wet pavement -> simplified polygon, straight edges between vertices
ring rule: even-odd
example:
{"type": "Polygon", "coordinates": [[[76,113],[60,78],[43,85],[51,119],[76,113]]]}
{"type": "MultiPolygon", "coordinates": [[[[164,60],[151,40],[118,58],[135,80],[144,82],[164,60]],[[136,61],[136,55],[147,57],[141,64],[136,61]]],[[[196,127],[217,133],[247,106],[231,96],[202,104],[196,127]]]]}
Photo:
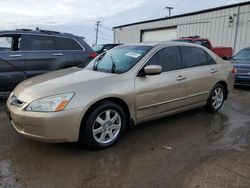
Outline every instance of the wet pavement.
{"type": "Polygon", "coordinates": [[[215,188],[232,187],[250,187],[250,89],[235,89],[219,113],[206,113],[202,109],[198,109],[143,124],[134,128],[126,133],[118,144],[105,150],[97,151],[91,151],[87,149],[79,149],[77,144],[44,144],[25,138],[14,131],[5,113],[5,103],[0,101],[0,188],[5,187],[61,187],[159,187],[189,187],[202,188],[211,187],[215,188]]]}

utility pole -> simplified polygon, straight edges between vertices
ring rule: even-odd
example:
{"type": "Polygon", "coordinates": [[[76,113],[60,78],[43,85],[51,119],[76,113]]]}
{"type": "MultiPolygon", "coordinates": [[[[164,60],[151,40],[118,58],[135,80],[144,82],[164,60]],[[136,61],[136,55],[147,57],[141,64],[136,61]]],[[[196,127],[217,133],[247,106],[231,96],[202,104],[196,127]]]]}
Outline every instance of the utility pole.
{"type": "Polygon", "coordinates": [[[97,45],[98,44],[98,40],[99,28],[101,25],[101,21],[97,21],[95,25],[96,25],[96,30],[95,28],[96,32],[96,40],[95,44],[97,45]]]}
{"type": "Polygon", "coordinates": [[[169,13],[169,17],[171,17],[171,11],[175,8],[173,7],[165,7],[165,9],[167,9],[169,13]]]}

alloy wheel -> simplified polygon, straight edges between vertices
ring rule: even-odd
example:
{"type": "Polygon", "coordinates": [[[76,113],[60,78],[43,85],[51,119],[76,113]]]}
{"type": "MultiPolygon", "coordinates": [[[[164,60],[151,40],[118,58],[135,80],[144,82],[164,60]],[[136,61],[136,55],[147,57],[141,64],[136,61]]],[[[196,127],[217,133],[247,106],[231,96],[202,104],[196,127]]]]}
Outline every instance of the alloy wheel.
{"type": "Polygon", "coordinates": [[[106,144],[111,142],[116,139],[119,134],[119,133],[121,130],[121,126],[122,120],[121,122],[121,117],[118,112],[114,110],[109,109],[100,113],[96,118],[93,124],[92,129],[92,133],[94,138],[98,143],[102,144],[106,144]]]}
{"type": "Polygon", "coordinates": [[[212,97],[212,105],[214,109],[219,109],[223,103],[224,97],[224,93],[222,88],[219,87],[215,89],[213,94],[212,97]]]}

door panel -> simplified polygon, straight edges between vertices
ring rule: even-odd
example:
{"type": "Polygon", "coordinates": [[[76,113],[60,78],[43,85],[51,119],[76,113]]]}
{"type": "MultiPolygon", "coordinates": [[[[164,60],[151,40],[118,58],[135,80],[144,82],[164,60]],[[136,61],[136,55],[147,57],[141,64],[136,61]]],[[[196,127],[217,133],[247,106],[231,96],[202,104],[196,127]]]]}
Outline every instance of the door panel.
{"type": "Polygon", "coordinates": [[[22,71],[24,70],[24,66],[25,52],[20,50],[22,50],[21,40],[22,41],[21,35],[14,35],[10,34],[12,35],[1,35],[0,38],[0,92],[8,92],[13,90],[15,86],[25,79],[27,78],[27,75],[22,71]]]}
{"type": "Polygon", "coordinates": [[[57,50],[56,45],[56,43],[53,37],[34,35],[26,35],[24,38],[25,47],[26,49],[25,68],[26,72],[30,75],[30,77],[45,73],[51,71],[57,70],[60,65],[61,64],[65,61],[65,57],[63,51],[59,50],[57,50]]]}
{"type": "Polygon", "coordinates": [[[209,65],[207,66],[201,66],[197,67],[189,68],[185,70],[185,74],[188,78],[189,82],[189,87],[187,91],[186,91],[189,97],[188,98],[188,105],[193,105],[206,102],[210,93],[211,89],[214,85],[216,82],[216,74],[218,73],[211,73],[211,70],[216,69],[217,69],[218,65],[209,65]]]}
{"type": "Polygon", "coordinates": [[[63,54],[57,51],[36,51],[38,52],[32,51],[27,51],[27,53],[25,61],[25,69],[26,71],[31,77],[51,71],[57,70],[59,65],[65,61],[63,54]]]}
{"type": "Polygon", "coordinates": [[[90,58],[89,56],[90,54],[86,52],[86,49],[82,49],[84,48],[75,40],[71,38],[60,37],[56,37],[56,42],[58,50],[61,50],[65,57],[65,63],[61,64],[60,67],[69,67],[76,66],[81,64],[85,65],[89,62],[90,58]]]}
{"type": "Polygon", "coordinates": [[[192,47],[183,46],[179,49],[181,49],[183,65],[185,71],[185,75],[189,78],[190,82],[190,86],[188,90],[188,105],[193,105],[206,102],[212,88],[216,82],[216,78],[218,73],[218,65],[202,48],[192,47]]]}
{"type": "Polygon", "coordinates": [[[135,80],[135,102],[138,122],[139,121],[155,116],[159,116],[186,106],[187,104],[187,100],[186,98],[188,94],[186,89],[189,88],[189,79],[177,80],[178,75],[184,75],[186,71],[180,70],[175,70],[177,71],[166,72],[159,75],[152,76],[138,77],[135,80]]]}
{"type": "Polygon", "coordinates": [[[28,77],[27,76],[23,71],[24,69],[24,64],[25,52],[0,52],[0,92],[4,92],[11,91],[13,90],[15,86],[28,77]]]}

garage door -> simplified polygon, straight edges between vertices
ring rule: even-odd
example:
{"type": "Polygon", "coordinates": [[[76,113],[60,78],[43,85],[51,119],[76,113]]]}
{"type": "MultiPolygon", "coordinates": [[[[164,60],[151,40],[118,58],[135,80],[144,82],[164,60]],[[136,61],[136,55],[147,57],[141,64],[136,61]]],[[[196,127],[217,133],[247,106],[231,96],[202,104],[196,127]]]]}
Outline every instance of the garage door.
{"type": "Polygon", "coordinates": [[[166,41],[174,39],[178,38],[177,37],[177,28],[169,28],[167,29],[154,30],[148,31],[144,31],[142,34],[142,42],[146,42],[159,41],[166,41]]]}

